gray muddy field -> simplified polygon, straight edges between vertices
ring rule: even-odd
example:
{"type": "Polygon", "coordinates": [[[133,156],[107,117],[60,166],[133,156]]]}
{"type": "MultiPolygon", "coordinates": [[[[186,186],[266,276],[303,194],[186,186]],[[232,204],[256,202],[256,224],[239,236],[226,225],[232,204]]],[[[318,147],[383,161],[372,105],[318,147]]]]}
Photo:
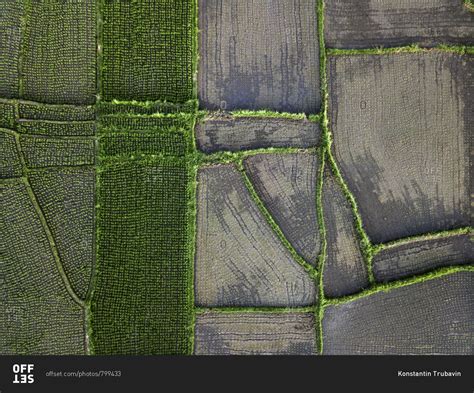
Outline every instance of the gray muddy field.
{"type": "Polygon", "coordinates": [[[195,337],[195,354],[202,355],[315,355],[316,351],[314,314],[294,313],[277,314],[267,313],[205,313],[196,316],[195,337]]]}
{"type": "Polygon", "coordinates": [[[384,242],[413,235],[470,225],[469,166],[469,140],[474,122],[472,109],[474,81],[470,76],[474,70],[474,56],[439,52],[385,55],[333,56],[329,60],[330,118],[334,139],[335,157],[347,182],[357,201],[369,237],[375,242],[384,242]]]}
{"type": "Polygon", "coordinates": [[[284,247],[255,204],[246,188],[241,175],[232,164],[201,168],[198,178],[197,242],[195,269],[195,290],[196,304],[202,306],[302,306],[315,303],[316,294],[314,284],[303,268],[294,261],[288,250],[284,247]]]}
{"type": "Polygon", "coordinates": [[[223,116],[207,118],[197,125],[195,129],[198,148],[207,153],[223,150],[234,151],[272,147],[299,147],[304,148],[317,145],[320,139],[321,131],[318,123],[313,122],[306,120],[297,120],[276,118],[241,117],[223,116]]]}
{"type": "Polygon", "coordinates": [[[326,0],[325,29],[326,46],[334,48],[368,48],[380,46],[386,47],[413,44],[419,44],[423,46],[433,46],[441,44],[474,45],[474,12],[468,10],[461,0],[425,0],[421,1],[407,0],[326,0]]]}
{"type": "Polygon", "coordinates": [[[200,105],[206,109],[267,109],[290,112],[318,113],[320,106],[319,75],[319,52],[316,7],[314,1],[302,0],[241,0],[237,1],[215,0],[200,0],[199,5],[199,24],[201,28],[199,41],[200,59],[198,80],[200,105]]]}
{"type": "Polygon", "coordinates": [[[387,354],[423,355],[434,354],[473,354],[472,338],[474,333],[472,321],[474,305],[474,294],[472,290],[474,283],[474,272],[463,272],[392,290],[387,293],[382,292],[337,306],[331,306],[326,309],[323,320],[324,342],[324,354],[333,355],[337,354],[356,355],[387,354]]]}
{"type": "Polygon", "coordinates": [[[389,281],[424,272],[440,267],[453,265],[474,264],[474,242],[471,235],[465,234],[466,235],[448,236],[442,238],[409,242],[404,244],[387,248],[376,255],[373,259],[373,266],[375,279],[379,281],[389,281]]]}

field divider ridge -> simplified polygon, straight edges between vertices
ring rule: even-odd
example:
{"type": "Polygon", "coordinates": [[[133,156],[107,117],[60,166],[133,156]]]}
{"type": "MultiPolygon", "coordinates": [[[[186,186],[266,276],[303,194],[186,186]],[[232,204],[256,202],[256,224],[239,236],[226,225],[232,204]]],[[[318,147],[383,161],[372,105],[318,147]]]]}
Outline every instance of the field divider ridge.
{"type": "Polygon", "coordinates": [[[302,257],[294,248],[286,237],[281,229],[272,216],[259,196],[245,170],[243,163],[243,158],[237,162],[237,168],[241,174],[245,185],[251,197],[278,238],[284,247],[289,251],[295,262],[305,269],[305,270],[312,279],[317,276],[317,272],[315,268],[302,257]]]}

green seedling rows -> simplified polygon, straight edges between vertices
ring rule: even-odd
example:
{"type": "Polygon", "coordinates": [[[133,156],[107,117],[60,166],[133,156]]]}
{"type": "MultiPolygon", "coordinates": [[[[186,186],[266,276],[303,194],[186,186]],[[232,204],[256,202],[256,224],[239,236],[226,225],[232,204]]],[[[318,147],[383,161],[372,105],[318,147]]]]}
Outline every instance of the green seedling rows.
{"type": "Polygon", "coordinates": [[[194,98],[194,71],[196,20],[196,3],[192,0],[170,1],[166,0],[133,1],[129,2],[100,0],[101,46],[101,94],[104,100],[109,101],[114,99],[123,100],[153,101],[160,100],[178,103],[183,103],[194,98]]]}

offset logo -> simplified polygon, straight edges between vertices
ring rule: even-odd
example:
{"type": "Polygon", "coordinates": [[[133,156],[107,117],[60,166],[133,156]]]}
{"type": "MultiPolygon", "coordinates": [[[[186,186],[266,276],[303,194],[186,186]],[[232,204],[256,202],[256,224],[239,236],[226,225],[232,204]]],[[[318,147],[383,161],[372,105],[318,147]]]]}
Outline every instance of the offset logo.
{"type": "Polygon", "coordinates": [[[15,384],[30,384],[34,383],[34,376],[33,374],[34,364],[14,364],[13,367],[13,371],[14,375],[13,382],[15,384]]]}

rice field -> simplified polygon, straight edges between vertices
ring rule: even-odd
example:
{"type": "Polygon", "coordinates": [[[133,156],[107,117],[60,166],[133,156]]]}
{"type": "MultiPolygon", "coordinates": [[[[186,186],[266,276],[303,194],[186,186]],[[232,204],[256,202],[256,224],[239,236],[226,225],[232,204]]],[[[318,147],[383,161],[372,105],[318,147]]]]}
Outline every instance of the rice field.
{"type": "Polygon", "coordinates": [[[41,0],[6,0],[2,2],[0,46],[0,180],[2,255],[0,262],[0,354],[164,355],[471,354],[474,258],[471,213],[472,166],[471,149],[474,58],[474,14],[467,2],[448,0],[378,2],[334,0],[225,1],[221,0],[41,0]]]}

